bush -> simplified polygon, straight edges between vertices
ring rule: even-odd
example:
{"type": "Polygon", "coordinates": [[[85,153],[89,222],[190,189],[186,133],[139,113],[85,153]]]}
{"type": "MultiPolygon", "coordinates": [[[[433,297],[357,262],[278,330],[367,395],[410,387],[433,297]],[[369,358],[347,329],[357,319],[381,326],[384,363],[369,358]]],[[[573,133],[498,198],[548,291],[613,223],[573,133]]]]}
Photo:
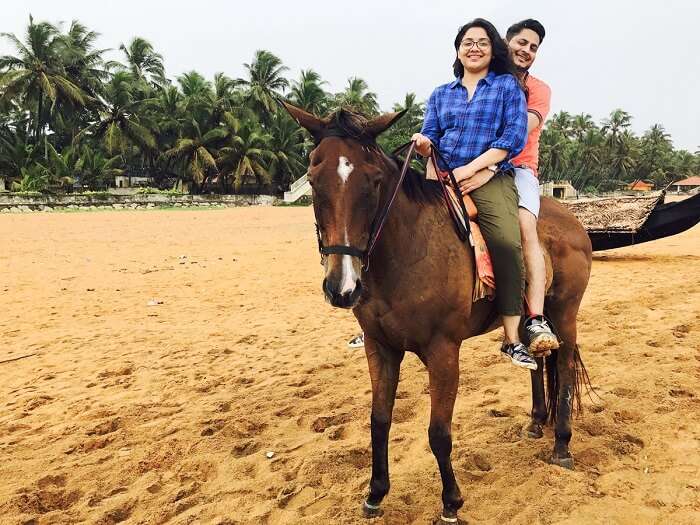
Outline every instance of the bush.
{"type": "Polygon", "coordinates": [[[184,195],[183,192],[175,188],[164,190],[152,187],[142,187],[137,190],[135,194],[146,195],[156,194],[171,195],[184,195]]]}
{"type": "Polygon", "coordinates": [[[281,200],[276,201],[274,205],[279,206],[285,207],[298,206],[303,207],[312,205],[313,203],[312,197],[308,195],[303,195],[296,201],[289,203],[285,202],[281,200]]]}

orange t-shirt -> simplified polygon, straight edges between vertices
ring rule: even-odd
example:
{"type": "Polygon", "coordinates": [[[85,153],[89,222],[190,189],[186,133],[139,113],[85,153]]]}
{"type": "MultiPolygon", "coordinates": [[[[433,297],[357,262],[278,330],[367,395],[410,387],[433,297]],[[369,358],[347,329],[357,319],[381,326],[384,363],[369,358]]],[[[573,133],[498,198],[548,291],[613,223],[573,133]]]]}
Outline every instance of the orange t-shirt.
{"type": "Polygon", "coordinates": [[[533,113],[540,117],[540,124],[529,133],[525,147],[517,156],[510,160],[514,166],[524,165],[532,169],[537,178],[539,146],[539,141],[542,128],[550,109],[551,90],[547,84],[528,73],[525,83],[529,93],[527,104],[527,111],[533,113]]]}

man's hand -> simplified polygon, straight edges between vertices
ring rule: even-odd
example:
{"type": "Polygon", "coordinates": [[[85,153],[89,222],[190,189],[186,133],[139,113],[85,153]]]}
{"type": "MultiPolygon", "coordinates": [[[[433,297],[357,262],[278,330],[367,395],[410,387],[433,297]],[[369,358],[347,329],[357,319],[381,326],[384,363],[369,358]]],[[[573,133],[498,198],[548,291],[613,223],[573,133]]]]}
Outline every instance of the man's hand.
{"type": "Polygon", "coordinates": [[[429,138],[419,133],[415,133],[410,139],[415,142],[415,149],[421,156],[426,157],[430,155],[430,151],[432,143],[429,138]]]}
{"type": "MultiPolygon", "coordinates": [[[[490,169],[482,169],[471,176],[463,179],[462,181],[458,181],[460,189],[462,195],[466,195],[487,183],[495,175],[490,169]]],[[[454,170],[455,178],[457,178],[457,171],[463,168],[459,168],[454,170]]]]}

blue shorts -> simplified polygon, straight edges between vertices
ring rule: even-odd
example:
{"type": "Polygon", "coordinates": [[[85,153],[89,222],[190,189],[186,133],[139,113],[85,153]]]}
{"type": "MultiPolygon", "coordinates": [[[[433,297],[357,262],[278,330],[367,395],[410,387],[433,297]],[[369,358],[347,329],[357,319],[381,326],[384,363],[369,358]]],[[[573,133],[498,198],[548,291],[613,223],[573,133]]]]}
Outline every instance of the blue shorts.
{"type": "Polygon", "coordinates": [[[530,168],[522,167],[517,167],[514,169],[515,173],[514,180],[518,193],[519,199],[518,206],[531,212],[536,217],[538,217],[540,208],[540,199],[539,182],[530,168]]]}

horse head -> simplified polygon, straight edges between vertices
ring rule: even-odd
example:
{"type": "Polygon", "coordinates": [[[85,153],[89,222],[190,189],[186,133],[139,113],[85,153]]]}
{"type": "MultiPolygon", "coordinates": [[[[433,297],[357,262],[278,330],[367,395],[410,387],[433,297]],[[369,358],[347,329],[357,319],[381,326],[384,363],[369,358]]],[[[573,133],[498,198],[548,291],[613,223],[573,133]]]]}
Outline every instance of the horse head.
{"type": "Polygon", "coordinates": [[[284,102],[285,107],[295,120],[313,136],[316,146],[309,156],[310,163],[307,174],[312,190],[313,204],[325,272],[322,289],[328,302],[336,307],[351,308],[357,304],[362,293],[361,272],[364,258],[371,238],[374,221],[391,185],[389,179],[396,170],[388,169],[392,162],[376,144],[376,137],[398,120],[404,113],[388,113],[369,120],[356,113],[342,109],[323,119],[284,102]]]}

